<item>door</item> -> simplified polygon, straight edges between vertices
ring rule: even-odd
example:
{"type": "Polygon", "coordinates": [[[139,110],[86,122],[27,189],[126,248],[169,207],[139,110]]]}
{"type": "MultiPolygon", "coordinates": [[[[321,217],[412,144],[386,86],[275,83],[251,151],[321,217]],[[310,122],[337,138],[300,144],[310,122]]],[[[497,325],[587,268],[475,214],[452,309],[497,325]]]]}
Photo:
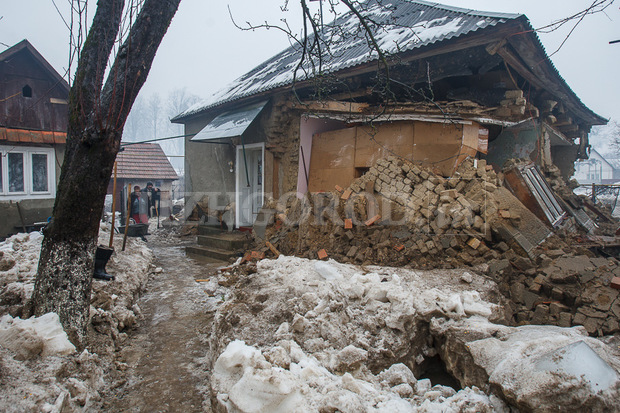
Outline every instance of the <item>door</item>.
{"type": "Polygon", "coordinates": [[[264,195],[263,188],[263,181],[264,177],[263,173],[264,151],[263,144],[257,145],[246,145],[244,150],[243,146],[238,146],[236,159],[237,169],[237,214],[237,227],[246,226],[252,226],[263,204],[264,195]]]}

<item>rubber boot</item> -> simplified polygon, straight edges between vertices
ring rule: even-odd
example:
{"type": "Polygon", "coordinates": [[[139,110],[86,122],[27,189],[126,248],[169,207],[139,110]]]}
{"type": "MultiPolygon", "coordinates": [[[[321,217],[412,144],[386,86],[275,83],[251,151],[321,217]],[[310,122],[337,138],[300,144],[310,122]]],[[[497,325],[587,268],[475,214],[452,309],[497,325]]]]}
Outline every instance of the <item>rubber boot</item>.
{"type": "Polygon", "coordinates": [[[95,259],[95,267],[93,277],[97,279],[108,281],[114,280],[115,277],[106,273],[105,267],[109,259],[114,251],[113,248],[109,248],[104,246],[98,246],[96,250],[95,259]]]}

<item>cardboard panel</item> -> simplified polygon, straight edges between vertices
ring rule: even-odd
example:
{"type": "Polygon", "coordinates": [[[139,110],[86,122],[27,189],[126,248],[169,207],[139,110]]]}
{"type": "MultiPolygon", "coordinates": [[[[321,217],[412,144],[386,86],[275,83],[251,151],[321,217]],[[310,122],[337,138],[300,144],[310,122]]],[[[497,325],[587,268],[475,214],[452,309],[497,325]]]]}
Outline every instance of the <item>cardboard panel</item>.
{"type": "Polygon", "coordinates": [[[357,127],[357,133],[355,159],[355,167],[362,168],[370,167],[375,164],[378,159],[387,157],[395,154],[407,159],[412,159],[413,155],[413,146],[414,126],[413,122],[395,122],[378,125],[376,128],[366,127],[357,127]]]}
{"type": "Polygon", "coordinates": [[[308,190],[311,192],[324,191],[331,191],[336,184],[344,187],[348,186],[354,178],[355,172],[354,164],[355,150],[356,128],[348,128],[339,130],[326,132],[314,135],[312,142],[312,151],[310,164],[308,190]]]}
{"type": "Polygon", "coordinates": [[[417,122],[415,126],[414,141],[414,160],[434,169],[445,176],[450,176],[456,168],[460,160],[464,159],[463,144],[464,125],[456,124],[447,124],[424,122],[417,122]]]}

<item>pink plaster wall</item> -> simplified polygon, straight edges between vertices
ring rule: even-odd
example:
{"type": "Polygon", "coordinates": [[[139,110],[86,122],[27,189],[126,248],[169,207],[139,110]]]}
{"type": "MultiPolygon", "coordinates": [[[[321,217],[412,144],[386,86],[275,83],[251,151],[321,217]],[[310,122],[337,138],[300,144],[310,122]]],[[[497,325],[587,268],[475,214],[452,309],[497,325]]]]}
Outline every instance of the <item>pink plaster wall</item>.
{"type": "Polygon", "coordinates": [[[297,187],[298,197],[303,196],[307,191],[308,187],[306,177],[306,170],[309,175],[310,167],[310,163],[312,144],[312,137],[314,134],[345,128],[346,124],[343,122],[335,120],[324,119],[320,119],[302,116],[300,122],[300,142],[299,165],[297,187]],[[305,171],[303,162],[305,156],[305,171]],[[302,147],[303,149],[304,157],[302,157],[302,147]]]}

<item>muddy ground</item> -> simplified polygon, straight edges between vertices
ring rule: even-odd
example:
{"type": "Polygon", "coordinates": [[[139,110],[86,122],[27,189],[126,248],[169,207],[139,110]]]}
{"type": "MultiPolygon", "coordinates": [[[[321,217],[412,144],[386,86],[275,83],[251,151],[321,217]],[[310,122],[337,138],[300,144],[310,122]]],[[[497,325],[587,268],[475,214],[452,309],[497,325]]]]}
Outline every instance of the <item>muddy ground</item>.
{"type": "Polygon", "coordinates": [[[146,293],[138,300],[143,316],[138,328],[130,333],[128,341],[116,355],[118,366],[125,367],[123,385],[108,392],[104,397],[102,407],[107,411],[146,412],[197,412],[210,410],[208,399],[204,394],[208,373],[200,364],[200,359],[204,357],[207,350],[206,341],[211,329],[213,303],[221,299],[214,290],[205,289],[205,282],[194,281],[207,278],[223,263],[185,257],[184,245],[191,242],[174,240],[154,236],[149,238],[148,245],[154,252],[157,268],[148,285],[146,293]]]}

